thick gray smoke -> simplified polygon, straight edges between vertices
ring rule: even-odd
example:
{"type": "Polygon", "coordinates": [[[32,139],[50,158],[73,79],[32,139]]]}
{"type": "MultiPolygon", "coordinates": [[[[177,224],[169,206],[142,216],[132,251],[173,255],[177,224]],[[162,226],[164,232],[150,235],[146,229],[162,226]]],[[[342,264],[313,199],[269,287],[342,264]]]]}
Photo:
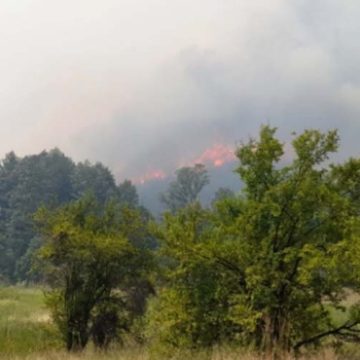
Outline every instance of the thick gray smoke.
{"type": "Polygon", "coordinates": [[[77,159],[99,160],[110,166],[119,178],[129,177],[136,178],[149,171],[160,170],[169,173],[182,164],[190,162],[214,144],[234,145],[238,141],[256,133],[261,123],[270,123],[279,127],[285,141],[291,131],[311,127],[325,129],[337,127],[341,131],[344,155],[360,155],[360,49],[357,45],[360,32],[360,2],[355,0],[294,0],[197,0],[112,0],[102,1],[88,0],[53,2],[42,0],[2,0],[0,15],[0,44],[2,51],[0,66],[0,116],[3,136],[0,146],[2,154],[12,149],[22,154],[56,146],[77,159]]]}

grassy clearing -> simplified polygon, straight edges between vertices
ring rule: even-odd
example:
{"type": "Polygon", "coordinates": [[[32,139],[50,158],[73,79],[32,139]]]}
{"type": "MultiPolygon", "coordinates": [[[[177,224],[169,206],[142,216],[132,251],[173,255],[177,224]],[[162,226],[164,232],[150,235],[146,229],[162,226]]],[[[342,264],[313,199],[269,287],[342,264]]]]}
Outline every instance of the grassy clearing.
{"type": "Polygon", "coordinates": [[[345,323],[347,320],[349,316],[349,311],[350,307],[360,302],[360,299],[359,294],[354,293],[350,291],[348,291],[346,295],[346,299],[341,302],[340,305],[344,308],[340,309],[335,309],[332,307],[329,308],[330,313],[335,325],[339,326],[345,323]]]}
{"type": "MultiPolygon", "coordinates": [[[[121,350],[110,352],[104,354],[88,351],[80,355],[72,355],[62,351],[54,352],[45,352],[41,354],[33,354],[25,357],[17,356],[13,356],[2,358],[2,360],[157,360],[157,357],[152,357],[143,349],[133,349],[131,350],[121,350]]],[[[162,358],[161,360],[182,360],[186,359],[197,360],[264,360],[266,359],[249,354],[245,354],[241,352],[221,350],[216,350],[211,353],[194,353],[182,352],[166,358],[162,358]]],[[[332,351],[326,351],[321,354],[317,354],[316,356],[307,356],[296,360],[339,360],[332,351]]],[[[291,357],[287,360],[293,360],[291,357]]]]}
{"type": "Polygon", "coordinates": [[[60,347],[59,336],[55,328],[51,322],[49,314],[45,308],[43,294],[40,289],[32,288],[8,287],[0,287],[0,358],[15,354],[30,354],[36,352],[52,349],[56,349],[60,347]]]}
{"type": "MultiPolygon", "coordinates": [[[[60,337],[51,321],[49,314],[44,304],[44,297],[41,289],[35,288],[9,287],[0,287],[0,360],[7,360],[159,360],[158,356],[153,356],[144,348],[133,346],[114,349],[106,353],[95,352],[91,347],[81,354],[76,355],[65,352],[60,341],[60,337]]],[[[185,359],[198,360],[263,360],[259,357],[246,353],[242,350],[231,350],[222,348],[211,351],[194,353],[184,352],[175,353],[160,360],[181,360],[185,359]]],[[[359,359],[358,352],[353,355],[336,357],[332,351],[328,350],[313,357],[309,355],[305,356],[302,360],[333,360],[337,359],[346,360],[359,359]]]]}

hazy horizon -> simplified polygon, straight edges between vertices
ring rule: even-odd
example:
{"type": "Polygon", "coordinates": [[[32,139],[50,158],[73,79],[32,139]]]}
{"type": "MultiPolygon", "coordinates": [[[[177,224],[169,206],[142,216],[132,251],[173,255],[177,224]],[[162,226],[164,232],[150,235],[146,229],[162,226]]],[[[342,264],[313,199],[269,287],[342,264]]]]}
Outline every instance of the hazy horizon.
{"type": "Polygon", "coordinates": [[[76,160],[101,161],[113,171],[118,179],[166,176],[179,166],[192,163],[200,159],[221,165],[217,156],[230,160],[229,149],[233,149],[238,141],[257,134],[260,124],[267,123],[277,126],[284,141],[288,140],[291,132],[311,127],[322,129],[339,128],[342,139],[341,155],[360,155],[360,51],[355,44],[359,29],[360,3],[354,0],[287,1],[283,0],[253,1],[225,0],[201,0],[194,2],[187,0],[108,0],[104,2],[88,0],[53,2],[42,0],[0,0],[0,43],[2,50],[0,65],[0,114],[2,129],[0,156],[12,150],[21,156],[57,147],[76,160]]]}

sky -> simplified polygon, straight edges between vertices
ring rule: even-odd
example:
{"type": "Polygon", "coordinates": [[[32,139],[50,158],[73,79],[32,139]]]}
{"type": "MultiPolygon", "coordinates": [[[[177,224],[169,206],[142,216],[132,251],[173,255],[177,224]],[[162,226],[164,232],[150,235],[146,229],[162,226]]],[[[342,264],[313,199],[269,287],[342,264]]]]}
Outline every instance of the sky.
{"type": "Polygon", "coordinates": [[[279,136],[287,141],[291,132],[309,128],[328,129],[339,128],[342,140],[341,156],[360,156],[360,48],[358,44],[360,33],[360,2],[356,0],[131,0],[0,0],[0,157],[13,149],[19,156],[57,147],[77,161],[88,159],[93,162],[100,161],[109,166],[118,179],[130,178],[139,181],[167,176],[177,168],[201,159],[217,166],[232,159],[228,149],[233,149],[240,141],[256,135],[262,123],[279,127],[279,136]]]}

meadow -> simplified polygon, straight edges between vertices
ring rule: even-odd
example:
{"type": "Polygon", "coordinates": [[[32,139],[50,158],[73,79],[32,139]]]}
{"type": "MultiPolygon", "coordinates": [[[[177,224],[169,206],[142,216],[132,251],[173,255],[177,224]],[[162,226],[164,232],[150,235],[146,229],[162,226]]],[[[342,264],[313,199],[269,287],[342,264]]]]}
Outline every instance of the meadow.
{"type": "Polygon", "coordinates": [[[37,288],[7,287],[2,287],[0,290],[0,358],[9,355],[26,355],[32,353],[40,353],[48,350],[61,348],[61,343],[59,340],[59,336],[55,327],[52,323],[48,312],[45,306],[43,292],[37,288]]]}
{"type": "MultiPolygon", "coordinates": [[[[159,359],[157,355],[149,353],[145,347],[140,347],[134,344],[128,344],[123,347],[114,348],[105,353],[97,352],[90,347],[84,352],[80,354],[70,354],[64,351],[60,336],[51,320],[50,315],[44,303],[44,292],[38,287],[17,287],[0,287],[0,360],[148,360],[159,359]]],[[[261,360],[255,355],[247,354],[242,350],[237,350],[222,348],[218,348],[211,351],[192,353],[182,351],[172,354],[171,359],[178,360],[189,358],[193,360],[261,360]]],[[[325,350],[319,354],[305,354],[301,359],[323,360],[348,359],[360,359],[353,349],[346,354],[337,355],[331,350],[325,350]]]]}

